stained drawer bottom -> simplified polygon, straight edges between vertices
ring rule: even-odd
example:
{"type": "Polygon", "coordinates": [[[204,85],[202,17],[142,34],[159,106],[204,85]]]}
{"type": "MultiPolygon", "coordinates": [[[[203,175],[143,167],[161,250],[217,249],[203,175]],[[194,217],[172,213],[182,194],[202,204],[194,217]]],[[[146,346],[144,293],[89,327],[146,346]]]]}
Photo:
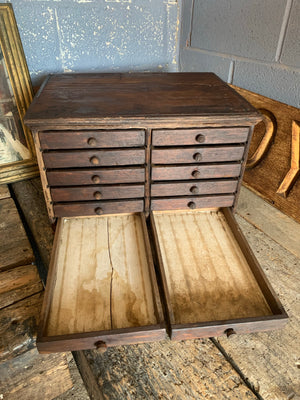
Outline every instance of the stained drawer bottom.
{"type": "Polygon", "coordinates": [[[165,335],[163,318],[144,218],[142,214],[106,216],[90,218],[64,218],[59,221],[46,290],[41,327],[37,342],[38,349],[42,352],[50,352],[94,348],[98,346],[109,346],[119,344],[144,342],[163,339],[165,335]]]}
{"type": "Polygon", "coordinates": [[[154,234],[171,328],[171,335],[173,339],[183,339],[210,336],[218,336],[226,331],[230,333],[234,330],[240,332],[269,329],[280,325],[286,321],[286,314],[266,280],[250,249],[238,228],[229,209],[222,211],[200,211],[154,212],[151,217],[151,223],[154,234]]]}

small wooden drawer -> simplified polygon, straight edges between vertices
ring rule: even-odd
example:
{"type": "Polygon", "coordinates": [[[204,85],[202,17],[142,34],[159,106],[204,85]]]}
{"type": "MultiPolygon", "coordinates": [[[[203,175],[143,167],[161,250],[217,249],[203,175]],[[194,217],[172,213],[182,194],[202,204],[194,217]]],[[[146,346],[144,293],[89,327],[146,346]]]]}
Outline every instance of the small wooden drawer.
{"type": "Polygon", "coordinates": [[[60,202],[83,201],[90,201],[112,199],[137,198],[144,198],[144,185],[120,185],[118,186],[95,186],[73,187],[67,187],[51,188],[51,197],[54,202],[60,202]]]}
{"type": "Polygon", "coordinates": [[[55,170],[47,171],[47,178],[50,186],[71,186],[82,185],[103,184],[126,183],[137,183],[145,181],[145,168],[134,167],[136,168],[123,168],[119,169],[117,168],[85,169],[77,170],[79,169],[69,170],[55,170]]]}
{"type": "Polygon", "coordinates": [[[154,166],[152,169],[152,181],[178,180],[199,179],[226,178],[237,177],[240,175],[241,167],[241,163],[233,163],[231,164],[220,164],[212,165],[214,164],[202,165],[178,166],[161,166],[163,167],[154,166]]]}
{"type": "Polygon", "coordinates": [[[59,149],[79,149],[102,148],[136,147],[141,147],[145,145],[145,134],[144,130],[123,130],[101,131],[97,130],[81,131],[73,131],[52,131],[40,132],[39,135],[40,143],[42,150],[59,149]]]}
{"type": "Polygon", "coordinates": [[[247,141],[249,130],[247,127],[234,127],[232,128],[216,128],[194,129],[186,129],[164,130],[154,130],[152,142],[153,146],[170,146],[206,144],[222,144],[243,143],[247,141]]]}
{"type": "Polygon", "coordinates": [[[40,326],[37,341],[38,350],[43,353],[98,348],[102,350],[109,346],[152,341],[164,339],[166,332],[144,216],[140,214],[87,218],[64,218],[59,220],[56,232],[52,257],[47,282],[40,326]]]}
{"type": "Polygon", "coordinates": [[[174,164],[193,163],[198,162],[202,163],[213,162],[236,161],[241,160],[243,156],[244,150],[244,146],[226,146],[222,147],[202,147],[167,149],[154,149],[152,153],[152,164],[174,164]]]}
{"type": "Polygon", "coordinates": [[[174,196],[182,196],[201,195],[208,194],[231,193],[235,193],[237,186],[237,180],[215,180],[211,181],[207,180],[208,181],[194,181],[175,183],[156,183],[152,184],[151,189],[151,197],[174,196]]]}
{"type": "Polygon", "coordinates": [[[46,168],[63,168],[86,167],[112,166],[127,165],[137,165],[145,163],[145,153],[144,149],[135,149],[133,150],[90,150],[58,151],[45,152],[43,155],[44,163],[46,168]]]}
{"type": "Polygon", "coordinates": [[[267,281],[251,250],[239,229],[229,209],[221,211],[165,212],[151,214],[151,225],[153,231],[170,323],[171,338],[177,340],[216,336],[227,334],[273,329],[283,326],[287,320],[287,316],[283,308],[267,281]]]}
{"type": "Polygon", "coordinates": [[[234,197],[233,193],[228,195],[202,196],[187,197],[169,198],[155,198],[151,199],[151,210],[155,211],[168,210],[190,210],[206,208],[231,207],[234,201],[234,197]]]}
{"type": "Polygon", "coordinates": [[[102,201],[80,202],[59,203],[53,204],[54,215],[57,217],[64,217],[87,216],[93,216],[105,214],[118,214],[125,213],[144,212],[144,200],[124,200],[122,201],[102,201]]]}

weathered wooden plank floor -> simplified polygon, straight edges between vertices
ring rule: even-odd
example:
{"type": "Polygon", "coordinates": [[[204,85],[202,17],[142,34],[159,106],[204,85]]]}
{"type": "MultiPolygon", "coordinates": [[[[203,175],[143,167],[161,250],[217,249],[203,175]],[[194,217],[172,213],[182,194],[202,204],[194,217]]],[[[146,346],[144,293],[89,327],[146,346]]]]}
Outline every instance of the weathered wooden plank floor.
{"type": "Polygon", "coordinates": [[[300,361],[300,259],[295,256],[244,220],[237,217],[238,222],[262,267],[290,317],[289,322],[285,328],[277,331],[243,335],[235,335],[229,340],[222,337],[218,338],[219,342],[264,400],[300,399],[300,375],[299,371],[300,361]]]}
{"type": "Polygon", "coordinates": [[[0,185],[0,308],[0,398],[9,400],[20,399],[25,400],[44,399],[50,400],[69,389],[72,385],[65,354],[43,355],[38,354],[35,344],[37,327],[43,296],[43,286],[34,261],[34,255],[15,204],[6,185],[0,185]]]}
{"type": "MultiPolygon", "coordinates": [[[[231,339],[219,338],[217,342],[223,349],[226,358],[211,340],[200,340],[181,342],[164,341],[159,343],[111,348],[104,354],[100,354],[95,351],[86,351],[74,353],[90,395],[94,399],[225,399],[233,399],[296,400],[300,395],[299,352],[300,348],[299,337],[299,258],[290,252],[242,218],[238,217],[238,221],[255,253],[291,318],[286,328],[281,331],[229,337],[231,339]],[[253,393],[243,382],[242,377],[255,389],[253,393]],[[236,372],[233,366],[237,366],[241,373],[236,372]],[[231,357],[232,363],[226,360],[231,357]]],[[[34,219],[36,241],[45,240],[48,249],[45,258],[50,254],[52,229],[46,218],[45,209],[36,208],[35,215],[28,217],[34,219]]],[[[42,195],[38,180],[27,184],[22,181],[22,189],[15,187],[19,184],[14,184],[13,188],[19,191],[18,198],[21,202],[23,191],[30,193],[30,186],[34,185],[35,189],[33,202],[43,208],[42,195]]],[[[255,215],[257,205],[248,204],[245,210],[237,210],[244,216],[251,221],[251,214],[255,215]]],[[[30,195],[26,194],[26,206],[23,210],[26,216],[30,207],[30,195]]],[[[58,398],[68,399],[64,396],[58,398]]],[[[263,215],[269,215],[264,211],[263,215]]],[[[276,240],[280,242],[280,236],[276,240]]],[[[260,208],[257,212],[262,213],[260,208]]]]}

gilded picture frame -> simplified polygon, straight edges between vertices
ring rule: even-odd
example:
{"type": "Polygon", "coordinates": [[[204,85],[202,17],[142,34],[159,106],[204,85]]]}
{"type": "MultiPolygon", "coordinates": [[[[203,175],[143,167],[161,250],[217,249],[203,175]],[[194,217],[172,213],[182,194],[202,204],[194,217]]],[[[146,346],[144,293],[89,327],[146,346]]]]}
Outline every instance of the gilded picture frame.
{"type": "Polygon", "coordinates": [[[13,5],[5,3],[0,3],[0,184],[4,184],[17,181],[38,175],[38,169],[34,149],[33,139],[30,130],[24,125],[23,120],[26,111],[33,98],[33,92],[29,73],[12,6],[13,5]]]}

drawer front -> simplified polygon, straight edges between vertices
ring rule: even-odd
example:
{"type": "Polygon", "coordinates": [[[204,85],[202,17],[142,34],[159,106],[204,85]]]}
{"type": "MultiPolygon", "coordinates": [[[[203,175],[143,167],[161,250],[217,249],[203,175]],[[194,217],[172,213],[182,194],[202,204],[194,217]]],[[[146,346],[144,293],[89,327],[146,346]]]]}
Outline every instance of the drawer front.
{"type": "Polygon", "coordinates": [[[157,167],[155,165],[152,169],[152,181],[177,180],[200,179],[222,178],[237,177],[240,176],[241,164],[235,163],[234,164],[202,165],[185,166],[163,167],[157,167]]]}
{"type": "Polygon", "coordinates": [[[152,164],[174,164],[193,163],[198,162],[202,163],[207,162],[215,162],[234,161],[241,160],[244,150],[244,146],[237,146],[231,147],[228,146],[224,147],[195,147],[191,148],[169,149],[154,149],[152,153],[152,164]]]}
{"type": "Polygon", "coordinates": [[[200,195],[207,194],[230,193],[235,193],[237,186],[237,180],[217,181],[198,181],[176,183],[164,183],[160,184],[156,183],[152,184],[151,189],[151,197],[174,196],[183,196],[200,195]]]}
{"type": "Polygon", "coordinates": [[[221,196],[185,197],[157,199],[151,199],[151,210],[155,211],[170,210],[182,209],[183,210],[190,210],[204,208],[208,208],[229,207],[233,205],[234,199],[234,195],[219,195],[221,196]]]}
{"type": "Polygon", "coordinates": [[[47,176],[48,182],[50,186],[69,186],[82,185],[103,184],[126,183],[136,183],[145,181],[145,168],[125,168],[119,169],[115,168],[109,169],[96,169],[92,169],[78,170],[61,170],[47,171],[47,176]]]}
{"type": "Polygon", "coordinates": [[[144,149],[138,149],[134,150],[115,150],[111,151],[107,150],[81,151],[54,151],[43,153],[44,163],[46,168],[61,168],[84,167],[111,166],[144,164],[145,160],[145,153],[144,149]]]}
{"type": "Polygon", "coordinates": [[[142,130],[121,130],[117,131],[54,131],[40,132],[39,135],[41,148],[44,150],[49,149],[79,149],[102,148],[134,147],[140,147],[145,145],[145,132],[142,130]]]}
{"type": "Polygon", "coordinates": [[[97,186],[75,187],[51,188],[51,194],[53,202],[89,201],[102,200],[108,199],[144,198],[144,185],[125,185],[123,186],[97,186]]]}
{"type": "Polygon", "coordinates": [[[186,145],[209,144],[218,144],[243,143],[247,141],[249,130],[248,128],[241,127],[237,128],[227,128],[187,129],[165,130],[154,130],[153,135],[152,144],[155,146],[173,146],[186,145]]]}
{"type": "Polygon", "coordinates": [[[95,216],[105,214],[114,214],[125,213],[144,212],[144,200],[128,200],[126,201],[103,201],[73,203],[55,204],[53,206],[55,217],[89,216],[95,216]]]}

